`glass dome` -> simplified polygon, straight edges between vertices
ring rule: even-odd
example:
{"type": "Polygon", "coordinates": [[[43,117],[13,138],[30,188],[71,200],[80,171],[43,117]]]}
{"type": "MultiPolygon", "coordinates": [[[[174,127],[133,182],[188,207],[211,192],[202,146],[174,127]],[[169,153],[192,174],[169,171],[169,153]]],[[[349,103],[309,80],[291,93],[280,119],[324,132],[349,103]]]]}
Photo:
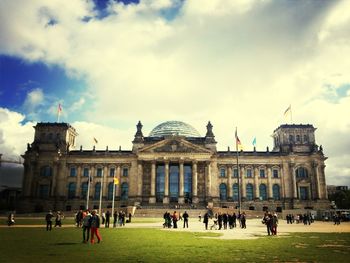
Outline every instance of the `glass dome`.
{"type": "Polygon", "coordinates": [[[198,131],[190,125],[186,123],[179,121],[169,121],[162,123],[157,126],[150,132],[149,136],[152,137],[159,137],[175,135],[189,137],[201,137],[198,131]]]}

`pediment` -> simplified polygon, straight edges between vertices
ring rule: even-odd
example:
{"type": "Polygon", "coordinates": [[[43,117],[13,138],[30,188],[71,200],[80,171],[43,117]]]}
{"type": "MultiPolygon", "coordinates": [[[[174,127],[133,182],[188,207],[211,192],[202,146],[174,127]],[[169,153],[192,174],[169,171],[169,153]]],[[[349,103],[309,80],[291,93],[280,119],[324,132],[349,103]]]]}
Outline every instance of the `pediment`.
{"type": "Polygon", "coordinates": [[[175,153],[173,152],[182,153],[212,153],[210,150],[198,145],[189,142],[182,138],[178,138],[176,137],[174,138],[169,138],[151,145],[148,145],[140,149],[139,152],[147,153],[148,152],[155,153],[168,152],[175,153]]]}

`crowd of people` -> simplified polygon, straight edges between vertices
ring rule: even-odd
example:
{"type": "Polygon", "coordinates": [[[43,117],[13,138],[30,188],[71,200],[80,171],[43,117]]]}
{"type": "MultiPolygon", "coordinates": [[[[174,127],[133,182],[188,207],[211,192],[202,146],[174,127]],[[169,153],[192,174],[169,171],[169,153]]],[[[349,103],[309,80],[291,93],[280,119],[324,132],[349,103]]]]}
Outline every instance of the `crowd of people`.
{"type": "Polygon", "coordinates": [[[215,230],[228,229],[226,228],[232,229],[237,227],[237,222],[238,220],[239,227],[245,229],[246,227],[246,216],[245,212],[237,214],[233,212],[232,214],[228,213],[222,213],[220,212],[213,215],[209,212],[207,212],[206,214],[205,212],[203,219],[203,223],[205,224],[205,228],[207,231],[209,226],[210,230],[215,229],[215,230]]]}
{"type": "MultiPolygon", "coordinates": [[[[52,223],[54,216],[54,215],[51,210],[50,210],[48,214],[47,213],[45,217],[46,223],[46,229],[47,231],[51,231],[52,229],[52,223]]],[[[62,220],[64,219],[64,215],[59,211],[57,211],[56,214],[55,219],[55,223],[54,227],[62,227],[62,220]]]]}
{"type": "Polygon", "coordinates": [[[314,222],[315,218],[314,214],[308,213],[304,213],[306,214],[296,214],[298,215],[291,214],[287,214],[286,218],[287,224],[290,224],[297,223],[295,224],[304,223],[304,225],[309,225],[314,222]]]}
{"type": "Polygon", "coordinates": [[[266,225],[267,229],[267,234],[270,235],[277,235],[278,218],[276,213],[272,214],[271,212],[266,211],[262,220],[262,223],[266,225]]]}

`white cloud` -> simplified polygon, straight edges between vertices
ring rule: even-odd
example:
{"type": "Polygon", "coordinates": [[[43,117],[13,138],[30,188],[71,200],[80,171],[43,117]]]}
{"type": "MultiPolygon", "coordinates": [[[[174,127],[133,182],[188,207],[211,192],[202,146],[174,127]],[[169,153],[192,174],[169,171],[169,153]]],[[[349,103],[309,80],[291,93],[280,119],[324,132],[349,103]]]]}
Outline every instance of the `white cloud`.
{"type": "MultiPolygon", "coordinates": [[[[93,18],[87,23],[80,20],[85,16],[95,16],[91,1],[71,1],[67,4],[57,1],[38,1],[19,3],[15,1],[2,2],[0,18],[0,52],[21,57],[31,61],[59,64],[70,74],[83,76],[89,85],[88,93],[93,97],[88,102],[82,99],[71,106],[70,110],[89,105],[85,118],[86,122],[76,122],[78,133],[86,135],[95,131],[104,134],[101,145],[130,145],[134,131],[134,126],[140,118],[143,123],[146,135],[158,123],[172,119],[178,119],[190,123],[204,135],[206,122],[211,119],[220,150],[233,145],[234,127],[238,126],[241,140],[248,148],[253,137],[257,136],[258,150],[265,150],[272,142],[270,135],[283,120],[282,115],[288,105],[292,103],[294,122],[314,123],[317,128],[317,141],[324,146],[325,152],[329,157],[327,169],[329,182],[335,184],[336,179],[350,177],[348,169],[337,169],[335,158],[342,159],[348,152],[337,155],[338,133],[350,132],[349,118],[345,115],[350,112],[349,95],[338,98],[336,102],[330,100],[326,86],[333,86],[332,96],[336,95],[339,87],[350,82],[350,61],[344,58],[350,53],[350,44],[348,2],[304,1],[291,2],[287,1],[185,1],[177,17],[170,21],[161,16],[159,10],[176,5],[178,2],[162,1],[143,1],[138,5],[127,5],[111,2],[109,8],[112,14],[101,20],[93,18]],[[100,123],[98,127],[92,128],[91,120],[100,123]],[[54,26],[47,25],[51,19],[58,21],[54,26]],[[114,128],[105,128],[105,122],[114,128]]],[[[100,136],[93,134],[81,139],[83,144],[89,145],[89,138],[100,136]]]]}
{"type": "Polygon", "coordinates": [[[32,112],[37,107],[44,102],[44,95],[42,89],[38,88],[36,88],[27,93],[26,98],[24,102],[24,107],[30,112],[32,112]]]}

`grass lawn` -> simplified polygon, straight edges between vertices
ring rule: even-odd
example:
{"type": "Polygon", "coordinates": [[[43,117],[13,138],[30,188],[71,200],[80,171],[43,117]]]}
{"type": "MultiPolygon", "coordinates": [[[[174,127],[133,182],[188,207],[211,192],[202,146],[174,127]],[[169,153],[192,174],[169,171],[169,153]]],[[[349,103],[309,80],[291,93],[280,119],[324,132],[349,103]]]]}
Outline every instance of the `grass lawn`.
{"type": "Polygon", "coordinates": [[[91,245],[81,243],[82,237],[81,229],[69,228],[54,229],[49,233],[43,228],[0,228],[0,262],[87,262],[91,260],[95,262],[232,262],[236,261],[245,262],[279,262],[283,261],[296,262],[348,262],[350,255],[350,233],[298,233],[285,237],[266,237],[250,240],[226,240],[207,238],[203,236],[219,236],[214,233],[204,233],[165,231],[157,229],[119,229],[100,229],[103,240],[100,244],[91,245]]]}

